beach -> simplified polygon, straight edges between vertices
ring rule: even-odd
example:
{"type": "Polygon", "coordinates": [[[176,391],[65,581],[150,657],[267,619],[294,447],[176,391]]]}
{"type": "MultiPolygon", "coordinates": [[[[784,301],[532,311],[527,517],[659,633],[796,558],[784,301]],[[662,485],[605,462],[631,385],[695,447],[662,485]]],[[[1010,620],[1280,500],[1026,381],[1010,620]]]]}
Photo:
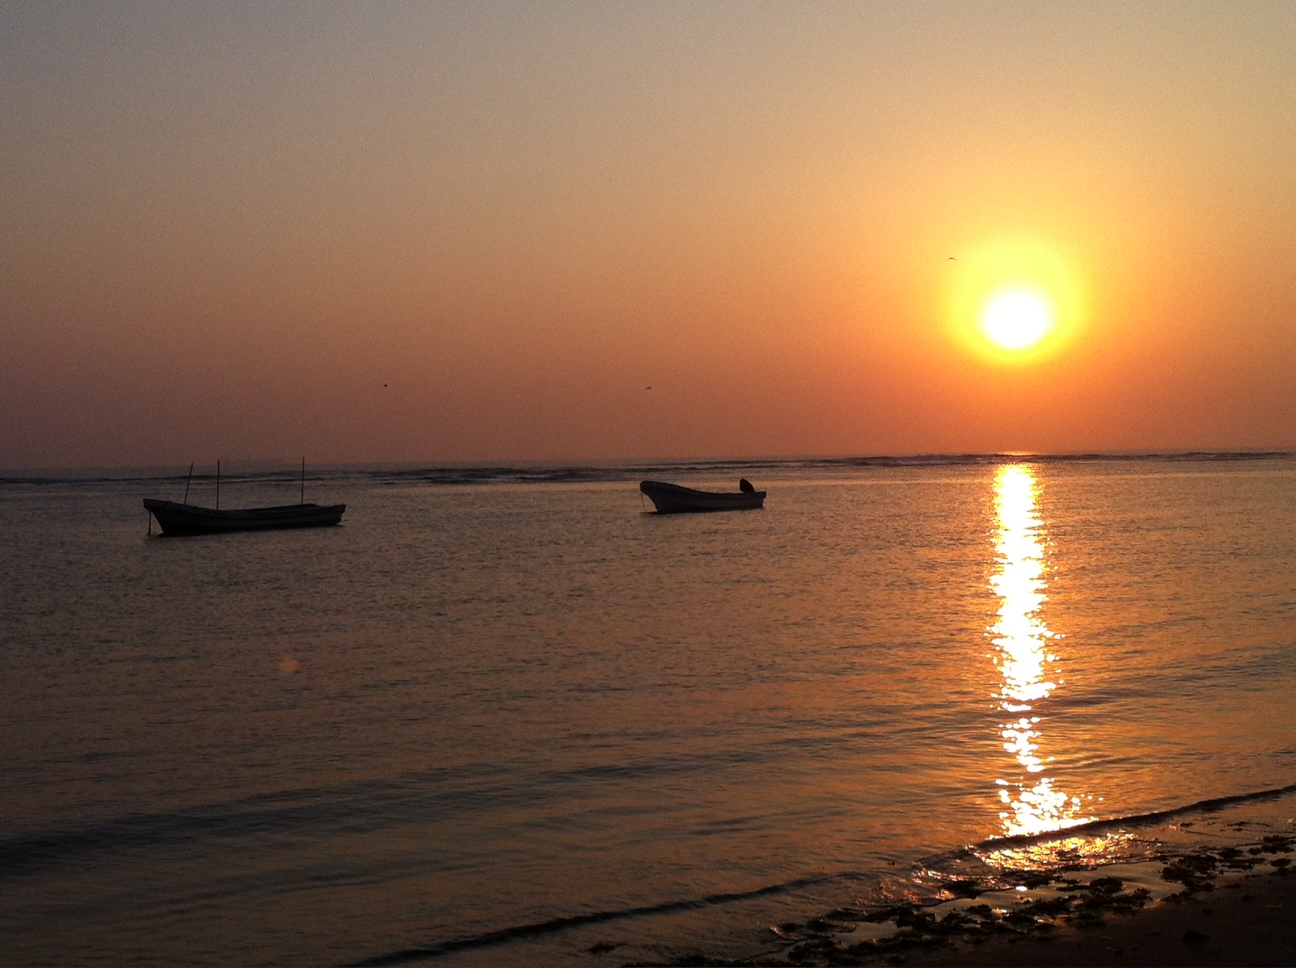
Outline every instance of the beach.
{"type": "Polygon", "coordinates": [[[1023,891],[1019,899],[974,895],[935,906],[901,905],[868,914],[869,918],[887,917],[888,933],[876,940],[856,941],[845,916],[864,912],[834,912],[801,925],[782,925],[780,932],[819,934],[789,947],[781,956],[751,962],[817,965],[1000,966],[1174,966],[1290,965],[1296,948],[1296,877],[1289,876],[1292,838],[1272,836],[1247,847],[1179,854],[1163,863],[1095,868],[1082,877],[1066,878],[1023,891]],[[1147,886],[1157,879],[1175,888],[1154,900],[1147,886]]]}
{"type": "Polygon", "coordinates": [[[1195,893],[1126,914],[1108,914],[1099,923],[1082,926],[1067,923],[1044,935],[999,936],[944,945],[908,955],[903,963],[916,966],[1141,966],[1290,966],[1296,954],[1296,878],[1275,873],[1250,875],[1217,886],[1214,890],[1195,893]]]}
{"type": "Polygon", "coordinates": [[[1109,915],[1096,927],[1078,928],[1067,925],[1040,937],[994,937],[980,943],[960,941],[944,949],[913,951],[905,956],[905,963],[920,968],[926,965],[956,965],[960,968],[1033,968],[1045,962],[1055,968],[1094,968],[1100,965],[1141,965],[1145,968],[1177,968],[1181,965],[1213,965],[1217,968],[1261,968],[1291,964],[1296,945],[1296,878],[1276,874],[1247,876],[1206,893],[1191,894],[1181,901],[1171,901],[1127,915],[1109,915]]]}
{"type": "Polygon", "coordinates": [[[322,965],[378,966],[1296,963],[1286,926],[1296,792],[1296,0],[663,2],[1,0],[0,22],[0,764],[0,965],[322,965]]]}

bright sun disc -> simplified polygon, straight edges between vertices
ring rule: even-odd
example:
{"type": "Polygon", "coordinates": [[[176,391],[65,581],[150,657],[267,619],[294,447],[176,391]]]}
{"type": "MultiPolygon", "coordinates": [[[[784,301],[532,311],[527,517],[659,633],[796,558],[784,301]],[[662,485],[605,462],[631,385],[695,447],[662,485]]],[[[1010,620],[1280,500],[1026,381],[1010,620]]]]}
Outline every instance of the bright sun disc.
{"type": "Polygon", "coordinates": [[[1027,348],[1039,341],[1049,330],[1051,323],[1051,311],[1044,299],[1032,292],[1020,290],[1013,290],[996,295],[989,300],[983,314],[983,327],[986,334],[994,343],[1006,349],[1015,350],[1027,348]]]}
{"type": "Polygon", "coordinates": [[[1088,321],[1088,285],[1074,251],[1049,240],[1025,236],[999,236],[957,244],[958,256],[946,259],[942,275],[944,327],[955,343],[971,356],[993,367],[1033,366],[1052,360],[1074,345],[1088,321]]]}

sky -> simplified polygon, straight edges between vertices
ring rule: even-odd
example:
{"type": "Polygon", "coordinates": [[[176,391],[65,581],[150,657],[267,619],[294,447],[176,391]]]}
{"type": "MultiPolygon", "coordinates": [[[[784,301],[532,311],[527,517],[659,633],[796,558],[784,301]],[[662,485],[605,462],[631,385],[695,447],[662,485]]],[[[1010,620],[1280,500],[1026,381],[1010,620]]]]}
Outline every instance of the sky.
{"type": "Polygon", "coordinates": [[[637,2],[79,2],[4,0],[0,23],[0,468],[186,465],[189,461],[434,462],[1296,447],[1296,5],[1288,2],[637,2]],[[1003,290],[1037,294],[1048,335],[1023,351],[998,348],[982,332],[985,303],[1003,290]]]}

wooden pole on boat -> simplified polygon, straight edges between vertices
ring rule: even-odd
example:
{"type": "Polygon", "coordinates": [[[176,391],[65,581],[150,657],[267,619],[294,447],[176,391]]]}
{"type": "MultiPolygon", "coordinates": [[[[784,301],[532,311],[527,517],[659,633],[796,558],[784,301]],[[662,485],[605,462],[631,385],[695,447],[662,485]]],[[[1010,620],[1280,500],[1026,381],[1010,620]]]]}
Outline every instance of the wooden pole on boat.
{"type": "Polygon", "coordinates": [[[187,500],[194,464],[191,462],[186,483],[186,487],[183,502],[181,503],[187,504],[187,500]]]}
{"type": "Polygon", "coordinates": [[[216,509],[219,510],[219,501],[220,479],[220,462],[218,459],[216,470],[216,509]]]}
{"type": "Polygon", "coordinates": [[[304,505],[305,504],[304,497],[305,466],[305,461],[303,456],[301,466],[301,496],[300,503],[304,505]]]}

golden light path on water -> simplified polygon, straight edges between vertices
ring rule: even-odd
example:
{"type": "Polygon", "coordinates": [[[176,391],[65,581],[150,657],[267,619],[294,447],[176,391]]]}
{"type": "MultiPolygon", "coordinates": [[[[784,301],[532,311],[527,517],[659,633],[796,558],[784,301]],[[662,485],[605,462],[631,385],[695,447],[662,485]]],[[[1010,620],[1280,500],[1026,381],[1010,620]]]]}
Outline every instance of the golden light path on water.
{"type": "Polygon", "coordinates": [[[1040,536],[1042,526],[1037,504],[1038,485],[1030,466],[1011,465],[1000,468],[995,485],[997,531],[995,537],[997,569],[990,583],[1000,602],[995,621],[988,629],[994,648],[993,658],[1003,680],[994,697],[1005,718],[999,727],[1005,749],[1022,769],[1018,780],[998,779],[1002,833],[1007,836],[1028,835],[1072,827],[1095,818],[1081,815],[1082,800],[1057,789],[1047,771],[1052,758],[1042,754],[1040,705],[1061,685],[1049,678],[1049,665],[1057,658],[1049,652],[1049,641],[1056,637],[1045,622],[1044,607],[1047,600],[1046,555],[1040,536]]]}

